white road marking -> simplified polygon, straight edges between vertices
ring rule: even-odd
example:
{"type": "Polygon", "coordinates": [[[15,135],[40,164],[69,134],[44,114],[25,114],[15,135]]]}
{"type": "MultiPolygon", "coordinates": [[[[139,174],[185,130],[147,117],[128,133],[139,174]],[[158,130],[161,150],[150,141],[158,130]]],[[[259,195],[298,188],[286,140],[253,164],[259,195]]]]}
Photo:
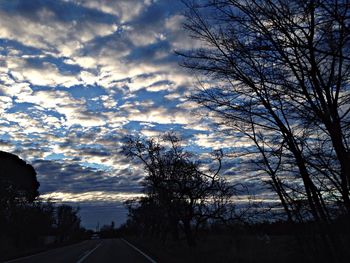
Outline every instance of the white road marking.
{"type": "MultiPolygon", "coordinates": [[[[16,262],[18,261],[27,259],[41,255],[42,255],[53,252],[54,251],[58,250],[62,248],[65,248],[63,247],[60,247],[56,248],[45,251],[35,254],[31,255],[18,258],[3,262],[6,263],[11,263],[16,262]]],[[[88,241],[84,241],[76,244],[74,244],[68,247],[70,247],[80,245],[88,241]]]]}
{"type": "Polygon", "coordinates": [[[36,256],[45,254],[51,251],[44,251],[46,252],[42,252],[37,254],[32,255],[19,258],[8,261],[3,262],[5,263],[9,263],[16,262],[22,260],[28,259],[36,256]]]}
{"type": "Polygon", "coordinates": [[[156,261],[151,258],[146,254],[136,247],[123,238],[120,239],[122,240],[131,247],[137,251],[150,261],[152,263],[156,263],[156,261]]]}
{"type": "Polygon", "coordinates": [[[98,244],[98,245],[88,252],[84,254],[84,255],[80,260],[79,258],[79,262],[78,260],[77,263],[81,263],[91,254],[102,244],[102,242],[98,244]]]}

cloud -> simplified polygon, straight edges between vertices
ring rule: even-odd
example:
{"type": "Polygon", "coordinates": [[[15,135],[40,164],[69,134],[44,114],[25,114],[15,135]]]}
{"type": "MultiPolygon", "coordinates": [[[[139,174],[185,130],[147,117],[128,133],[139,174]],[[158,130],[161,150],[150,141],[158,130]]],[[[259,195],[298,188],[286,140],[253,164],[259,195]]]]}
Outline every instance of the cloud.
{"type": "Polygon", "coordinates": [[[77,85],[81,83],[75,75],[71,74],[63,74],[59,71],[55,65],[44,61],[40,67],[33,67],[30,65],[24,63],[18,59],[15,61],[8,61],[8,65],[9,73],[13,76],[15,81],[20,83],[27,82],[31,83],[32,85],[45,86],[55,86],[60,85],[68,87],[75,85],[77,85]]]}
{"type": "MultiPolygon", "coordinates": [[[[110,193],[137,193],[140,189],[139,181],[142,180],[142,176],[135,174],[127,169],[115,171],[104,171],[97,165],[94,167],[89,166],[89,163],[80,162],[73,162],[69,159],[65,161],[59,160],[43,160],[37,159],[31,163],[38,173],[38,179],[41,183],[40,191],[42,194],[59,193],[68,193],[73,195],[91,192],[97,192],[106,197],[110,193]]],[[[90,197],[90,194],[85,195],[90,197]]]]}
{"type": "MultiPolygon", "coordinates": [[[[3,149],[17,154],[32,163],[37,170],[41,186],[40,190],[45,197],[50,196],[61,202],[79,203],[88,210],[84,214],[92,216],[89,209],[98,209],[108,203],[107,207],[113,206],[108,200],[114,200],[120,212],[125,216],[121,203],[126,198],[139,194],[145,173],[139,163],[128,160],[120,151],[125,135],[140,133],[147,137],[157,136],[170,130],[179,132],[185,140],[184,146],[206,158],[205,154],[216,148],[233,149],[250,145],[241,138],[236,145],[231,138],[225,137],[222,132],[213,126],[211,119],[188,98],[194,87],[194,77],[178,66],[178,60],[173,50],[190,49],[199,44],[188,37],[182,27],[183,20],[183,6],[180,1],[164,0],[18,0],[0,2],[0,115],[0,144],[3,149]]],[[[225,167],[225,176],[229,177],[238,174],[238,163],[228,163],[225,167]]],[[[104,207],[100,216],[110,218],[104,207]]]]}
{"type": "Polygon", "coordinates": [[[57,191],[52,193],[46,194],[42,194],[41,197],[45,199],[50,199],[55,202],[72,202],[76,203],[89,202],[124,202],[131,199],[141,197],[145,195],[141,193],[119,192],[115,193],[113,192],[99,191],[95,191],[80,193],[58,192],[57,191]]]}
{"type": "Polygon", "coordinates": [[[82,6],[101,11],[102,12],[115,15],[119,18],[121,23],[126,23],[139,15],[143,11],[145,7],[149,6],[153,2],[150,0],[145,0],[147,1],[141,0],[66,0],[66,2],[72,2],[82,6]]]}
{"type": "Polygon", "coordinates": [[[117,28],[116,24],[111,22],[113,18],[107,16],[100,12],[93,10],[79,8],[72,3],[67,3],[60,1],[28,1],[17,1],[13,4],[3,4],[0,13],[0,22],[2,26],[0,30],[0,37],[20,42],[24,45],[42,49],[45,52],[52,52],[64,56],[71,56],[85,42],[92,40],[97,36],[103,36],[113,33],[117,28]]]}

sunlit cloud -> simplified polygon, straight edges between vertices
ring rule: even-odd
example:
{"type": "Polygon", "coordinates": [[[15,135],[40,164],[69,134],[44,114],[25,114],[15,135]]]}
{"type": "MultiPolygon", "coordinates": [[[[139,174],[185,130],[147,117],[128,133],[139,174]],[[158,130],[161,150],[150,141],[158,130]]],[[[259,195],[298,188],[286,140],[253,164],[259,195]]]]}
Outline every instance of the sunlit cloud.
{"type": "Polygon", "coordinates": [[[48,199],[54,202],[77,202],[75,203],[84,202],[124,202],[131,199],[138,198],[145,195],[141,193],[127,193],[129,192],[121,193],[114,193],[99,191],[90,191],[92,192],[77,193],[59,192],[55,192],[47,194],[42,194],[40,198],[48,199]]]}
{"type": "MultiPolygon", "coordinates": [[[[187,99],[195,85],[196,79],[178,65],[179,60],[173,51],[196,47],[197,43],[190,39],[182,27],[184,6],[178,1],[164,0],[47,0],[18,0],[0,2],[0,123],[2,127],[0,134],[0,145],[2,150],[13,152],[33,165],[37,171],[42,197],[68,202],[101,203],[109,201],[121,202],[127,199],[140,196],[141,184],[145,173],[140,164],[131,162],[120,152],[125,136],[132,134],[140,134],[146,137],[156,137],[167,131],[178,131],[185,140],[183,145],[194,151],[207,152],[219,148],[236,147],[230,139],[215,135],[209,118],[202,117],[195,104],[187,99]]],[[[230,172],[231,163],[226,169],[230,172]]]]}

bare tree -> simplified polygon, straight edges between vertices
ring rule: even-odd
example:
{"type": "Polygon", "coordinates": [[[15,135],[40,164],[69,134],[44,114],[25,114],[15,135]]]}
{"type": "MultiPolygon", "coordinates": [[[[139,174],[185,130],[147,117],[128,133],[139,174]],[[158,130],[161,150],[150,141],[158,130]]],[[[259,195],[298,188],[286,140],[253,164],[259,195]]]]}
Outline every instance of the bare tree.
{"type": "Polygon", "coordinates": [[[224,220],[229,204],[233,195],[233,187],[227,183],[219,174],[221,167],[221,160],[222,154],[220,151],[216,153],[215,157],[219,164],[217,170],[206,172],[200,169],[198,162],[193,161],[193,156],[181,147],[181,142],[178,137],[173,134],[166,134],[163,138],[161,143],[153,139],[147,140],[143,140],[139,138],[129,138],[124,147],[124,151],[128,157],[136,158],[142,162],[147,172],[144,182],[144,190],[146,197],[141,199],[139,205],[131,209],[131,217],[142,219],[143,222],[148,222],[148,228],[154,228],[172,232],[174,237],[178,235],[178,230],[182,229],[187,241],[190,246],[194,246],[196,232],[199,226],[211,219],[217,219],[224,220]],[[139,216],[141,214],[146,217],[139,216]]]}
{"type": "Polygon", "coordinates": [[[244,132],[255,144],[262,157],[264,165],[271,177],[271,184],[278,194],[287,213],[294,205],[288,207],[287,200],[291,199],[291,194],[298,199],[306,198],[308,209],[315,220],[329,221],[329,205],[341,204],[348,214],[350,212],[349,189],[350,168],[349,143],[350,104],[349,81],[350,57],[349,52],[350,30],[349,1],[308,0],[304,1],[268,0],[264,1],[250,0],[210,0],[206,1],[185,1],[189,7],[185,27],[196,40],[202,43],[202,48],[186,52],[177,52],[185,58],[182,65],[197,72],[203,73],[215,87],[202,82],[197,93],[192,98],[216,114],[219,123],[233,128],[239,132],[244,126],[244,132]],[[300,179],[301,190],[288,188],[288,180],[281,180],[290,174],[300,179]]]}

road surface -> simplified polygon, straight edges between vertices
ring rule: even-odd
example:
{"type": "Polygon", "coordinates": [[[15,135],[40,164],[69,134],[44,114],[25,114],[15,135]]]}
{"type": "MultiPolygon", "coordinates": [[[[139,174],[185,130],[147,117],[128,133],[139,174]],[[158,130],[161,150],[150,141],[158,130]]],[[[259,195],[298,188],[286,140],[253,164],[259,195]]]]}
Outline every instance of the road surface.
{"type": "Polygon", "coordinates": [[[144,263],[148,262],[155,263],[150,257],[133,245],[122,239],[100,239],[96,240],[89,240],[76,244],[64,247],[58,248],[34,255],[13,260],[6,262],[11,263],[111,263],[144,263]]]}

